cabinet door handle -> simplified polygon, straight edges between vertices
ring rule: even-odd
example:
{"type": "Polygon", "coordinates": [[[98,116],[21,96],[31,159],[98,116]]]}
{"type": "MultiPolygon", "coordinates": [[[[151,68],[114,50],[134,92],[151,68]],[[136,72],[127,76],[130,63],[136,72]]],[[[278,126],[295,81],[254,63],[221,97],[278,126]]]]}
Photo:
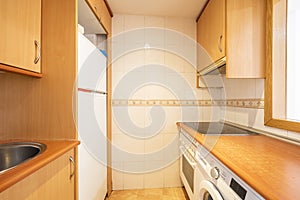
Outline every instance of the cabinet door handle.
{"type": "Polygon", "coordinates": [[[69,160],[73,167],[73,170],[71,174],[70,175],[69,179],[73,179],[72,178],[75,174],[75,170],[76,166],[75,168],[75,162],[73,157],[71,156],[70,155],[69,160]]]}
{"type": "Polygon", "coordinates": [[[223,51],[221,46],[222,36],[223,38],[222,33],[219,38],[218,48],[221,53],[223,51]]]}
{"type": "Polygon", "coordinates": [[[39,61],[41,56],[40,51],[40,46],[37,40],[33,41],[35,42],[35,45],[37,50],[37,54],[34,60],[34,64],[37,64],[39,61]]]}

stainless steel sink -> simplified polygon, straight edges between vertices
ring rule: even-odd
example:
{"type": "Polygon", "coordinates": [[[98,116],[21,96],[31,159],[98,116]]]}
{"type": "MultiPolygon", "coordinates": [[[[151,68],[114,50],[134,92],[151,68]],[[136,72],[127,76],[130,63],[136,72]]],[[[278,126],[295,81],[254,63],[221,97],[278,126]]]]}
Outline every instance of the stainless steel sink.
{"type": "Polygon", "coordinates": [[[10,143],[0,144],[0,173],[4,173],[3,172],[15,167],[18,165],[35,157],[41,153],[46,149],[46,145],[42,144],[43,143],[25,142],[13,142],[15,143],[10,143]]]}

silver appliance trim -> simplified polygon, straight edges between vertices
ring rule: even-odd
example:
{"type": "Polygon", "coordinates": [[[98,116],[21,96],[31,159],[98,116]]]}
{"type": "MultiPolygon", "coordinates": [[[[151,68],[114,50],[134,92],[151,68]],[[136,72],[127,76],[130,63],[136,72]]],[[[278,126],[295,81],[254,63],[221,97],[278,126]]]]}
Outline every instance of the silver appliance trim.
{"type": "MultiPolygon", "coordinates": [[[[206,75],[226,65],[226,57],[224,57],[215,62],[209,65],[203,69],[199,71],[199,74],[202,76],[206,75]]],[[[224,73],[224,70],[222,70],[218,72],[223,73],[224,73]]]]}

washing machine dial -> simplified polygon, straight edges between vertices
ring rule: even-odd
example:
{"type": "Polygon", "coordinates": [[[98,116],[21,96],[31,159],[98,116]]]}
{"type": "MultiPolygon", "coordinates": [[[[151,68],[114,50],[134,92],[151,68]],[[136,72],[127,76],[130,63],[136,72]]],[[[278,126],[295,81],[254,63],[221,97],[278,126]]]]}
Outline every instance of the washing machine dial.
{"type": "Polygon", "coordinates": [[[211,169],[210,172],[211,177],[217,180],[220,176],[220,170],[216,167],[215,167],[211,169]]]}

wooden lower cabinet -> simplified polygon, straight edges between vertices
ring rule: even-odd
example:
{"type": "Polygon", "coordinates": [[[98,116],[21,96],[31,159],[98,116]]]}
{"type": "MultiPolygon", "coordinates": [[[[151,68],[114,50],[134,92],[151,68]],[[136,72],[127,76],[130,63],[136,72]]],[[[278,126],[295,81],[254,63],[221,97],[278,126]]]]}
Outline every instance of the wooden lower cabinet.
{"type": "Polygon", "coordinates": [[[0,193],[0,199],[3,200],[67,200],[74,200],[76,197],[75,183],[76,175],[75,167],[70,160],[70,157],[75,158],[74,148],[49,164],[29,176],[6,190],[0,193]],[[73,172],[74,176],[70,177],[73,172]]]}

